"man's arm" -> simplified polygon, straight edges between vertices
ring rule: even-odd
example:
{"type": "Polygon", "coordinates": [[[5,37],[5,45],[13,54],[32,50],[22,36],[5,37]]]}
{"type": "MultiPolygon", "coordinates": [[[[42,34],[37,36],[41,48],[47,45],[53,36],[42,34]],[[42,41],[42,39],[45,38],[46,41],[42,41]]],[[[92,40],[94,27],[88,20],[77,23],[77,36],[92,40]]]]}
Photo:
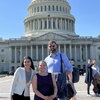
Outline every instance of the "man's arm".
{"type": "Polygon", "coordinates": [[[73,82],[72,81],[73,76],[72,78],[72,72],[67,72],[68,80],[69,82],[73,82]]]}

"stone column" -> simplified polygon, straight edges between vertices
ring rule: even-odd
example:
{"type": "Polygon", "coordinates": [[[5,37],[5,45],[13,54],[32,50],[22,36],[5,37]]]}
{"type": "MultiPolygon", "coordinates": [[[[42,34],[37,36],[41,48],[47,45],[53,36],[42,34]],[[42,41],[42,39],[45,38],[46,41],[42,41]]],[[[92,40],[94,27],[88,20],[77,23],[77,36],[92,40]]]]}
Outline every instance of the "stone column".
{"type": "Polygon", "coordinates": [[[44,28],[44,20],[42,18],[42,31],[44,28]]]}
{"type": "Polygon", "coordinates": [[[53,17],[51,20],[51,27],[53,30],[53,17]]]}
{"type": "Polygon", "coordinates": [[[38,28],[37,28],[39,31],[40,27],[40,20],[38,18],[37,22],[38,24],[38,28]]]}
{"type": "Polygon", "coordinates": [[[88,58],[87,53],[87,45],[85,46],[86,48],[86,62],[88,58]]]}
{"type": "Polygon", "coordinates": [[[73,21],[71,19],[71,32],[73,32],[73,21]]]}
{"type": "Polygon", "coordinates": [[[27,49],[27,45],[26,47],[26,57],[28,52],[27,49]]]}
{"type": "Polygon", "coordinates": [[[68,33],[69,31],[69,26],[70,28],[69,22],[69,18],[68,20],[68,25],[67,23],[68,27],[67,25],[68,29],[68,33]]]}
{"type": "Polygon", "coordinates": [[[29,32],[31,30],[30,25],[30,20],[29,23],[29,32]]]}
{"type": "Polygon", "coordinates": [[[17,63],[17,50],[15,45],[15,63],[17,63]]]}
{"type": "Polygon", "coordinates": [[[69,44],[70,54],[70,59],[72,59],[72,48],[71,44],[69,44]]]}
{"type": "Polygon", "coordinates": [[[42,61],[44,58],[44,46],[42,44],[42,61]]]}
{"type": "Polygon", "coordinates": [[[20,46],[20,64],[22,61],[22,46],[20,46]]]}
{"type": "Polygon", "coordinates": [[[38,45],[36,45],[36,60],[38,60],[38,45]]]}
{"type": "Polygon", "coordinates": [[[75,22],[73,20],[73,32],[75,32],[75,22]]]}
{"type": "Polygon", "coordinates": [[[82,63],[82,45],[80,45],[80,60],[82,63]]]}
{"type": "Polygon", "coordinates": [[[26,22],[25,24],[24,22],[24,29],[26,33],[27,31],[26,22]]]}
{"type": "Polygon", "coordinates": [[[33,46],[31,44],[31,57],[33,60],[33,46]]]}
{"type": "Polygon", "coordinates": [[[47,19],[47,30],[48,28],[48,17],[47,19]]]}
{"type": "Polygon", "coordinates": [[[96,50],[96,46],[94,45],[90,45],[90,55],[91,59],[98,59],[97,56],[98,58],[96,50]]]}
{"type": "Polygon", "coordinates": [[[64,44],[64,52],[66,55],[66,44],[64,44]]]}
{"type": "Polygon", "coordinates": [[[61,52],[60,48],[60,44],[59,43],[58,48],[59,52],[61,52]]]}
{"type": "Polygon", "coordinates": [[[32,32],[33,28],[33,21],[31,19],[30,24],[30,29],[32,32]]]}
{"type": "Polygon", "coordinates": [[[66,32],[67,28],[66,18],[64,19],[65,21],[65,30],[66,32]]]}
{"type": "Polygon", "coordinates": [[[75,44],[75,61],[77,61],[77,54],[76,49],[77,49],[75,44]]]}
{"type": "Polygon", "coordinates": [[[49,51],[48,46],[47,44],[47,53],[49,56],[49,51]]]}
{"type": "Polygon", "coordinates": [[[12,61],[12,49],[13,48],[9,47],[9,63],[13,62],[12,61]]]}
{"type": "Polygon", "coordinates": [[[58,29],[58,18],[56,18],[56,29],[58,29]]]}
{"type": "Polygon", "coordinates": [[[11,68],[12,58],[13,60],[12,55],[12,47],[9,47],[9,73],[11,70],[11,68]]]}
{"type": "Polygon", "coordinates": [[[62,17],[61,20],[61,31],[62,29],[62,25],[63,27],[62,22],[62,17]]]}
{"type": "Polygon", "coordinates": [[[33,30],[35,30],[35,20],[33,20],[33,30]]]}

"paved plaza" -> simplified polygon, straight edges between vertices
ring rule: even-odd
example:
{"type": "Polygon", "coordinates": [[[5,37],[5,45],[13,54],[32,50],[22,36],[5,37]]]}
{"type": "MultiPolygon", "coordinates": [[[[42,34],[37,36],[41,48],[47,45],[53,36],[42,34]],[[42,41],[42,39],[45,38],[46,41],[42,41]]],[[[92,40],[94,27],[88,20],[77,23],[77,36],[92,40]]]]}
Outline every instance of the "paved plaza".
{"type": "MultiPolygon", "coordinates": [[[[77,96],[76,94],[77,100],[100,100],[100,97],[98,97],[94,96],[94,93],[92,91],[92,86],[91,88],[91,92],[92,96],[87,96],[86,89],[86,83],[85,85],[84,80],[85,76],[80,76],[80,81],[77,83],[75,83],[75,87],[77,91],[77,96]]],[[[10,91],[11,81],[13,76],[7,76],[5,77],[0,77],[0,100],[10,100],[10,96],[9,89],[10,91]]],[[[33,100],[33,96],[32,87],[31,90],[31,100],[33,100]]]]}

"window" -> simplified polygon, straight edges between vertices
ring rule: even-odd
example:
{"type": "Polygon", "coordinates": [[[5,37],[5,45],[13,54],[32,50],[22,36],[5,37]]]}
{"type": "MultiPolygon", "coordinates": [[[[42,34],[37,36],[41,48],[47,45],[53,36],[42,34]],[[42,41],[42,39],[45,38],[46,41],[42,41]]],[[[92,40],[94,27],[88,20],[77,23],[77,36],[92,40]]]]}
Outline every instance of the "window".
{"type": "Polygon", "coordinates": [[[4,49],[1,49],[1,52],[4,52],[4,49]]]}
{"type": "Polygon", "coordinates": [[[37,12],[39,12],[39,7],[37,7],[37,12]]]}
{"type": "Polygon", "coordinates": [[[40,29],[42,29],[42,19],[40,22],[40,29]]]}
{"type": "Polygon", "coordinates": [[[2,59],[1,62],[4,62],[4,59],[2,59]]]}
{"type": "Polygon", "coordinates": [[[48,23],[48,28],[51,29],[51,20],[49,20],[48,23]]]}
{"type": "Polygon", "coordinates": [[[50,4],[48,7],[48,11],[50,11],[50,4]]]}
{"type": "Polygon", "coordinates": [[[47,29],[47,21],[45,19],[44,25],[44,29],[47,29]]]}
{"type": "Polygon", "coordinates": [[[55,29],[56,28],[55,21],[54,19],[53,21],[53,29],[55,29]]]}
{"type": "Polygon", "coordinates": [[[97,48],[100,50],[100,47],[97,48]]]}
{"type": "Polygon", "coordinates": [[[64,6],[63,8],[63,13],[64,11],[64,6]]]}
{"type": "Polygon", "coordinates": [[[61,22],[59,18],[58,23],[58,29],[60,29],[60,24],[61,22]]]}
{"type": "Polygon", "coordinates": [[[47,7],[45,5],[44,7],[44,11],[46,11],[47,7]]]}
{"type": "Polygon", "coordinates": [[[60,11],[62,11],[61,5],[60,7],[60,11]]]}
{"type": "Polygon", "coordinates": [[[52,11],[56,10],[54,8],[54,4],[52,7],[52,11]]]}
{"type": "Polygon", "coordinates": [[[43,11],[43,7],[41,5],[41,11],[43,11]]]}
{"type": "Polygon", "coordinates": [[[98,60],[100,60],[100,54],[98,57],[98,60]]]}
{"type": "Polygon", "coordinates": [[[58,11],[58,6],[56,6],[56,11],[58,11]]]}

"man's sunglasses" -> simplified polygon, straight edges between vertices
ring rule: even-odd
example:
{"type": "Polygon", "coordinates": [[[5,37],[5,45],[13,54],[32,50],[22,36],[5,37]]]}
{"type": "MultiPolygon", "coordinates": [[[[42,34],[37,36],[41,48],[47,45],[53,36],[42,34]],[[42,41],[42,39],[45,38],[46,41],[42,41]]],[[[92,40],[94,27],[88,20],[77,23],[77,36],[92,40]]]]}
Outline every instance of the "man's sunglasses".
{"type": "Polygon", "coordinates": [[[48,47],[52,48],[50,47],[55,47],[55,45],[53,45],[48,47]]]}

